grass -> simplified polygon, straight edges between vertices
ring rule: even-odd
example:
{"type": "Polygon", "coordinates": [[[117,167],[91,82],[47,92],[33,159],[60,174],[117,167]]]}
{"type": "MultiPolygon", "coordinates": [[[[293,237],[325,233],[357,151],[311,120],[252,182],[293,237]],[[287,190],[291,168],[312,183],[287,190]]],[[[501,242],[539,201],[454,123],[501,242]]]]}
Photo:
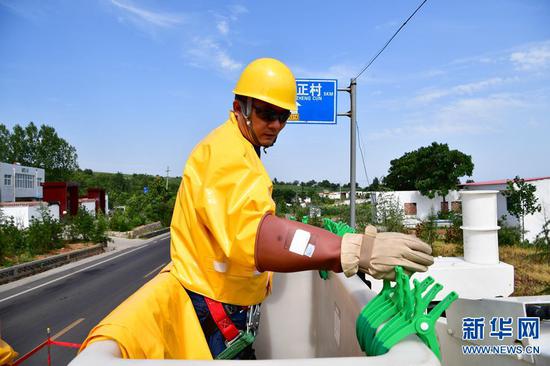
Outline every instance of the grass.
{"type": "MultiPolygon", "coordinates": [[[[550,250],[532,246],[517,246],[499,246],[499,253],[500,261],[507,263],[514,266],[514,291],[512,296],[550,295],[550,250]]],[[[463,249],[462,245],[451,243],[445,243],[437,240],[433,245],[433,256],[463,256],[463,249]]]]}

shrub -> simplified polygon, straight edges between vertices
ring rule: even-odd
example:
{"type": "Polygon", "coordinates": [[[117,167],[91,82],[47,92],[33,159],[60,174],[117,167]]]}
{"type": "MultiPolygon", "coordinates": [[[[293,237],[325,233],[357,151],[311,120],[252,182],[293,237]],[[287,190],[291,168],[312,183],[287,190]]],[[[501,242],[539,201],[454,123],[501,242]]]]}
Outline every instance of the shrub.
{"type": "Polygon", "coordinates": [[[498,222],[499,227],[500,225],[500,230],[498,230],[498,241],[500,245],[517,245],[521,243],[521,228],[518,226],[508,226],[505,222],[505,216],[502,216],[498,222]]]}
{"type": "Polygon", "coordinates": [[[132,227],[130,221],[130,220],[126,214],[125,211],[119,210],[115,210],[113,214],[110,216],[109,221],[109,228],[114,231],[122,231],[120,232],[129,231],[132,227]]]}
{"type": "Polygon", "coordinates": [[[70,218],[70,224],[72,227],[71,231],[76,235],[71,239],[76,240],[80,239],[84,241],[89,241],[91,240],[90,236],[94,229],[94,219],[93,215],[86,210],[82,205],[78,210],[77,214],[70,218]]]}
{"type": "Polygon", "coordinates": [[[437,216],[432,212],[427,219],[420,223],[416,227],[416,236],[424,241],[429,244],[432,245],[437,238],[437,225],[435,221],[437,216]]]}
{"type": "Polygon", "coordinates": [[[546,249],[550,248],[550,220],[548,220],[543,224],[541,232],[537,235],[534,245],[535,244],[539,246],[544,246],[548,247],[546,249]]]}
{"type": "Polygon", "coordinates": [[[106,234],[109,224],[109,222],[103,213],[99,213],[93,223],[93,228],[89,235],[90,240],[95,243],[106,243],[110,240],[106,234]]]}
{"type": "Polygon", "coordinates": [[[377,223],[385,228],[386,231],[395,232],[405,232],[404,222],[404,213],[402,209],[398,198],[391,194],[379,194],[377,200],[376,209],[377,223]]]}
{"type": "Polygon", "coordinates": [[[31,218],[30,224],[25,233],[25,238],[28,252],[30,255],[34,255],[46,252],[62,245],[62,235],[63,229],[62,224],[51,216],[47,207],[43,206],[39,209],[40,213],[40,218],[31,218]]]}
{"type": "Polygon", "coordinates": [[[22,231],[19,230],[12,217],[8,218],[0,217],[0,264],[4,263],[7,256],[12,256],[17,255],[22,253],[26,250],[25,245],[25,239],[22,231]]]}
{"type": "Polygon", "coordinates": [[[457,243],[459,244],[463,242],[463,232],[461,228],[462,224],[462,215],[454,212],[450,212],[447,218],[451,220],[451,225],[446,228],[444,240],[448,243],[457,243]]]}

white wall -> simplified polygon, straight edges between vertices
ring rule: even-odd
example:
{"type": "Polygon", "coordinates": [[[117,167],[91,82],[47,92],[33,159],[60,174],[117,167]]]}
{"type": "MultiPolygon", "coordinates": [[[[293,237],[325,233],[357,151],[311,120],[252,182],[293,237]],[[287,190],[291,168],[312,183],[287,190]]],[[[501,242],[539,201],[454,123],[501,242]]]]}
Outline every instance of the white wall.
{"type": "Polygon", "coordinates": [[[80,209],[83,209],[87,212],[93,216],[95,216],[96,212],[96,201],[94,200],[83,200],[79,202],[80,205],[80,209]]]}
{"type": "MultiPolygon", "coordinates": [[[[31,219],[34,218],[41,219],[40,206],[34,203],[30,206],[22,204],[15,206],[8,206],[0,207],[5,217],[13,217],[16,224],[18,226],[21,228],[27,228],[30,224],[31,219]]],[[[59,220],[59,206],[55,204],[48,206],[48,210],[50,214],[55,220],[59,220]]],[[[45,202],[44,205],[48,205],[45,202]]]]}
{"type": "MultiPolygon", "coordinates": [[[[379,202],[381,196],[382,197],[392,195],[398,199],[402,210],[404,211],[404,203],[416,203],[417,212],[416,217],[421,220],[426,220],[432,211],[436,214],[441,210],[441,202],[443,202],[443,198],[441,196],[437,196],[433,199],[422,195],[419,191],[395,191],[391,192],[375,192],[379,202]]],[[[451,211],[451,201],[459,201],[459,195],[457,191],[450,191],[448,195],[445,197],[449,207],[451,211]]]]}
{"type": "Polygon", "coordinates": [[[531,241],[535,239],[538,234],[540,233],[545,222],[550,219],[550,179],[528,182],[534,185],[537,189],[534,196],[538,199],[538,202],[541,206],[541,212],[526,216],[525,219],[526,238],[531,241]]]}

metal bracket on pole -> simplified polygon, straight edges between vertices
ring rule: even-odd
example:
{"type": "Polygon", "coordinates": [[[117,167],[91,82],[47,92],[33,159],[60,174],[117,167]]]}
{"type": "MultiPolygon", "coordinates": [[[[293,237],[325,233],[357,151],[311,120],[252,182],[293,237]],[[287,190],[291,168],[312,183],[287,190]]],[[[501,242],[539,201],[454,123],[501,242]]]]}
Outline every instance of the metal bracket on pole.
{"type": "Polygon", "coordinates": [[[350,226],[355,230],[356,222],[355,212],[356,186],[356,79],[351,79],[349,88],[338,88],[337,91],[350,93],[350,111],[345,113],[338,113],[337,116],[342,116],[349,117],[351,121],[350,126],[350,226]]]}

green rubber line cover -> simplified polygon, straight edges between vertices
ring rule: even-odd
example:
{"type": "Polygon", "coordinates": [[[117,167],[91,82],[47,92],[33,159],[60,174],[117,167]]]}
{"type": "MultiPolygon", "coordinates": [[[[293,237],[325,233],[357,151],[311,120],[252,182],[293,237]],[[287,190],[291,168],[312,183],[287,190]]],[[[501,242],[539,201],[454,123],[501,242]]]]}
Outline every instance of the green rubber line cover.
{"type": "Polygon", "coordinates": [[[387,353],[391,347],[410,335],[415,333],[432,351],[441,360],[440,348],[435,330],[435,324],[441,315],[458,297],[457,293],[452,291],[428,313],[427,310],[431,302],[444,287],[435,282],[432,277],[427,277],[422,281],[414,280],[412,290],[410,286],[410,277],[406,275],[401,267],[397,266],[395,268],[396,276],[394,287],[389,280],[384,280],[383,290],[365,306],[359,315],[356,322],[356,332],[358,341],[362,350],[369,356],[375,356],[387,353]]]}
{"type": "MultiPolygon", "coordinates": [[[[345,223],[341,222],[335,222],[329,219],[325,218],[323,221],[323,227],[327,230],[339,236],[343,236],[346,233],[355,233],[355,230],[345,223]]],[[[320,270],[319,273],[320,277],[324,280],[327,280],[329,277],[329,272],[326,270],[320,270]]],[[[306,216],[303,217],[306,218],[306,216]]]]}

